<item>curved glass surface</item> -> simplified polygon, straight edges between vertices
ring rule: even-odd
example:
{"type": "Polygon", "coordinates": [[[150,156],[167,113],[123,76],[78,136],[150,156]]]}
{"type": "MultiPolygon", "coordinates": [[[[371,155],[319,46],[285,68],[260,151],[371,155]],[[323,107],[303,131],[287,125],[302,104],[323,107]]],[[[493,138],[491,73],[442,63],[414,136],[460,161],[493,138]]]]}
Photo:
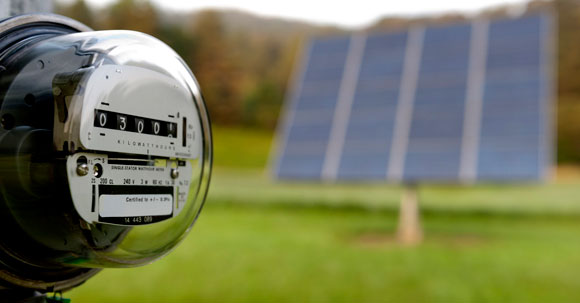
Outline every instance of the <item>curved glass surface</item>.
{"type": "Polygon", "coordinates": [[[166,254],[179,243],[191,228],[201,209],[208,189],[212,157],[211,131],[208,115],[196,80],[182,59],[166,45],[151,36],[131,31],[99,31],[63,35],[28,44],[16,45],[2,57],[5,68],[0,79],[0,116],[2,120],[0,137],[0,227],[13,232],[1,237],[0,244],[10,256],[28,264],[47,268],[67,266],[80,267],[122,267],[146,264],[166,254]]]}

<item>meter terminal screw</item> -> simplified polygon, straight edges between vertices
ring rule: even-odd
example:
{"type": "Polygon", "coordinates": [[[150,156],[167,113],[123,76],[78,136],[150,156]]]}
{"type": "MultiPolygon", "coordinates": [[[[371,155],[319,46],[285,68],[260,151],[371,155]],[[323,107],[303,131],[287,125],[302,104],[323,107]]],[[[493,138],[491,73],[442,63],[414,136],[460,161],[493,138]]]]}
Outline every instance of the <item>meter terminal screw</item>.
{"type": "Polygon", "coordinates": [[[172,168],[171,171],[170,175],[172,179],[175,179],[179,177],[179,172],[176,168],[172,168]]]}
{"type": "Polygon", "coordinates": [[[80,176],[84,176],[88,174],[89,170],[89,168],[87,164],[86,163],[82,163],[78,165],[76,169],[76,173],[80,176]]]}

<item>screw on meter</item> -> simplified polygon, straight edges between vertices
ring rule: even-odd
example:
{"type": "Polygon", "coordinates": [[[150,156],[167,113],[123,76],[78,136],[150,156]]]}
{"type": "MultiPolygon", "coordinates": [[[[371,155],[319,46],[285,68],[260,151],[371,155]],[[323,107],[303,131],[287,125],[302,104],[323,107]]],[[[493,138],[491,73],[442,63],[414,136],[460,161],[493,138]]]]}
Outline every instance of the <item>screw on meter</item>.
{"type": "Polygon", "coordinates": [[[96,222],[123,225],[138,225],[158,222],[178,215],[185,206],[192,177],[192,166],[199,157],[201,143],[196,133],[200,133],[200,122],[189,91],[174,79],[152,70],[129,66],[103,65],[99,67],[81,69],[74,73],[58,75],[53,82],[53,92],[60,92],[55,97],[55,113],[53,138],[55,146],[65,152],[72,153],[66,160],[67,174],[74,205],[81,217],[88,222],[96,222]]]}

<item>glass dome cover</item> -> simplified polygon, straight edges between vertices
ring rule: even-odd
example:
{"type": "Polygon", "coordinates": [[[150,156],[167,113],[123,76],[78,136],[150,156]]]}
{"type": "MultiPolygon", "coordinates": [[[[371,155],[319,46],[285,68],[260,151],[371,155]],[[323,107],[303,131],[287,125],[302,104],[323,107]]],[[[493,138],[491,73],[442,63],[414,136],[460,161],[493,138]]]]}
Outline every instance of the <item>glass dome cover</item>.
{"type": "Polygon", "coordinates": [[[212,148],[209,118],[198,86],[192,73],[182,59],[169,47],[151,36],[133,31],[112,31],[80,32],[76,29],[62,32],[44,31],[3,47],[0,53],[0,62],[4,68],[0,77],[0,203],[1,226],[14,232],[0,237],[1,254],[0,260],[7,264],[20,262],[36,268],[70,270],[77,268],[127,267],[149,263],[167,253],[179,243],[191,228],[201,209],[208,189],[211,170],[212,148]]]}

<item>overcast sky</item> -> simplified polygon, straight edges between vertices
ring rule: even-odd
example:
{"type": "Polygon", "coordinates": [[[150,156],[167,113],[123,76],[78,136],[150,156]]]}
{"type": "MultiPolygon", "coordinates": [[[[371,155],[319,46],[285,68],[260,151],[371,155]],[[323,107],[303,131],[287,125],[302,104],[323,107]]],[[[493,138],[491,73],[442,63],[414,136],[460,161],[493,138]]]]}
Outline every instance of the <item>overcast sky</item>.
{"type": "MultiPolygon", "coordinates": [[[[178,11],[195,10],[209,8],[230,8],[242,10],[264,16],[281,17],[319,23],[354,27],[367,25],[386,15],[413,15],[430,14],[446,12],[461,12],[472,13],[484,8],[505,4],[521,4],[528,1],[516,0],[391,0],[320,1],[310,0],[275,1],[251,0],[151,0],[159,7],[178,11]]],[[[115,0],[85,0],[98,8],[115,0]]],[[[65,3],[73,0],[60,0],[65,3]]]]}

